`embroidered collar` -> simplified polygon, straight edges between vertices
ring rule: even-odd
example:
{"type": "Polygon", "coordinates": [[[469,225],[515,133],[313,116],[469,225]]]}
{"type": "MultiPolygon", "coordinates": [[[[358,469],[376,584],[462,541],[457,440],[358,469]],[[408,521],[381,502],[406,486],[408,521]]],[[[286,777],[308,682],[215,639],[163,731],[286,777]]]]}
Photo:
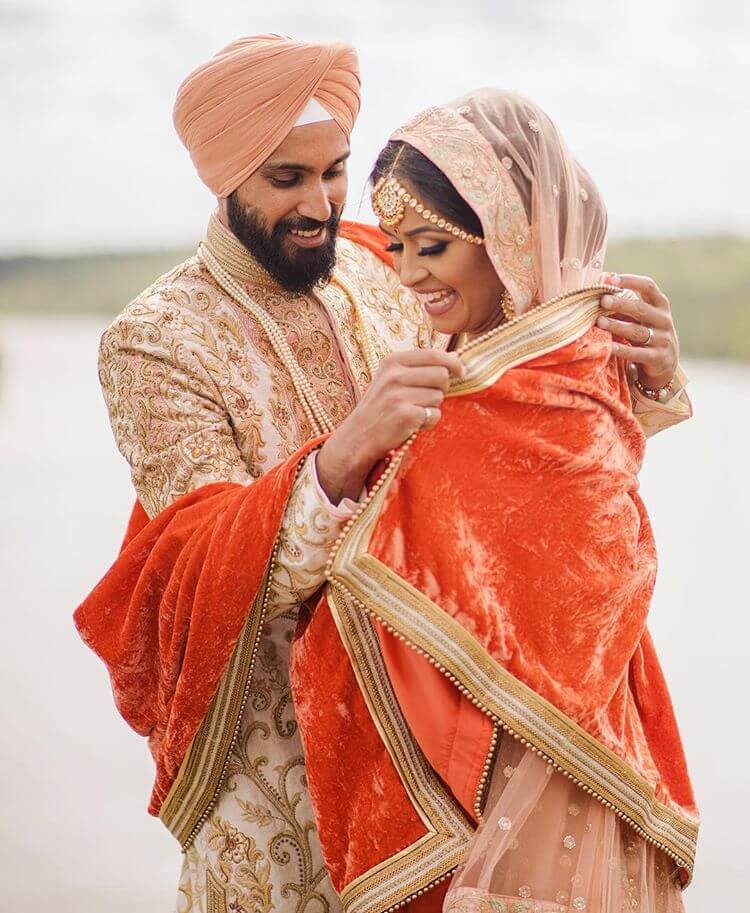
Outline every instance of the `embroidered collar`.
{"type": "Polygon", "coordinates": [[[287,294],[283,288],[258,262],[247,249],[220,220],[215,211],[209,222],[204,243],[213,255],[232,276],[245,284],[287,294]]]}

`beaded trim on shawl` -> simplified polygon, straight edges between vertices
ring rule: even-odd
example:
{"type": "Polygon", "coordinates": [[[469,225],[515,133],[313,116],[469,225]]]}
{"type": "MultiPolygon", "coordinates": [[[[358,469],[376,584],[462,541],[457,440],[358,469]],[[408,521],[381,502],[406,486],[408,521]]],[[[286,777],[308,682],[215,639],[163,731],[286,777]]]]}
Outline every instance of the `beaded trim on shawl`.
{"type": "Polygon", "coordinates": [[[407,142],[427,157],[443,172],[463,198],[479,216],[484,232],[486,249],[498,275],[512,297],[517,313],[527,310],[535,298],[536,286],[533,259],[533,238],[521,198],[506,169],[498,159],[490,144],[468,120],[457,111],[446,107],[433,107],[422,112],[394,133],[391,140],[407,142]]]}
{"type": "MultiPolygon", "coordinates": [[[[466,697],[504,731],[524,741],[555,770],[559,770],[677,863],[685,883],[691,879],[697,838],[697,820],[657,799],[652,785],[626,763],[558,709],[500,666],[466,630],[428,598],[369,551],[370,542],[388,493],[404,457],[414,441],[414,434],[396,453],[355,516],[347,523],[329,558],[326,577],[341,599],[379,622],[440,670],[466,697]]],[[[594,325],[600,312],[599,297],[608,287],[599,286],[568,293],[535,308],[512,323],[498,327],[461,354],[468,371],[465,378],[452,384],[449,397],[478,392],[494,384],[509,368],[574,341],[594,325]]]]}

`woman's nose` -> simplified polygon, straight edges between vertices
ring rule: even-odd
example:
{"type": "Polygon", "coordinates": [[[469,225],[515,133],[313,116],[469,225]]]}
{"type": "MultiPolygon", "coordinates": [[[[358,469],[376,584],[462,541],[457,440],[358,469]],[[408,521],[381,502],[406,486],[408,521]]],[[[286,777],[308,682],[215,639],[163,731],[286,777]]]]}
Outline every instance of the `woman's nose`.
{"type": "Polygon", "coordinates": [[[425,280],[428,277],[429,273],[424,264],[419,262],[418,258],[403,252],[398,266],[399,276],[401,284],[410,288],[425,280]]]}

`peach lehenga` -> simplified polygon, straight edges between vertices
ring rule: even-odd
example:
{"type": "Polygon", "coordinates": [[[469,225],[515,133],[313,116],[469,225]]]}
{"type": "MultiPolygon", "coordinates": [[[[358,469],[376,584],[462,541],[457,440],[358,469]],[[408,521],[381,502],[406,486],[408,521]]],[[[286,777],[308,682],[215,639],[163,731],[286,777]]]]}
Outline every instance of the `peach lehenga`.
{"type": "Polygon", "coordinates": [[[586,794],[579,787],[513,738],[501,739],[488,792],[484,819],[478,830],[468,858],[453,880],[443,908],[451,913],[567,913],[571,911],[607,913],[681,913],[684,909],[675,863],[618,819],[614,812],[586,794]]]}

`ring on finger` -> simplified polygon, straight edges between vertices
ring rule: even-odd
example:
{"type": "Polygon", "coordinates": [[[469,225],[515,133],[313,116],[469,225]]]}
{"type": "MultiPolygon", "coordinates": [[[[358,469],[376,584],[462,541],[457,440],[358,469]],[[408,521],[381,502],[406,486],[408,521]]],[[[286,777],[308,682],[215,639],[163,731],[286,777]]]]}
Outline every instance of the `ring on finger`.
{"type": "Polygon", "coordinates": [[[645,340],[641,345],[643,347],[648,347],[651,343],[654,336],[654,332],[652,327],[648,326],[644,328],[646,329],[648,334],[645,340]]]}
{"type": "Polygon", "coordinates": [[[423,407],[425,415],[422,425],[423,428],[430,423],[433,417],[433,413],[437,411],[432,408],[433,407],[425,406],[423,407]]]}

